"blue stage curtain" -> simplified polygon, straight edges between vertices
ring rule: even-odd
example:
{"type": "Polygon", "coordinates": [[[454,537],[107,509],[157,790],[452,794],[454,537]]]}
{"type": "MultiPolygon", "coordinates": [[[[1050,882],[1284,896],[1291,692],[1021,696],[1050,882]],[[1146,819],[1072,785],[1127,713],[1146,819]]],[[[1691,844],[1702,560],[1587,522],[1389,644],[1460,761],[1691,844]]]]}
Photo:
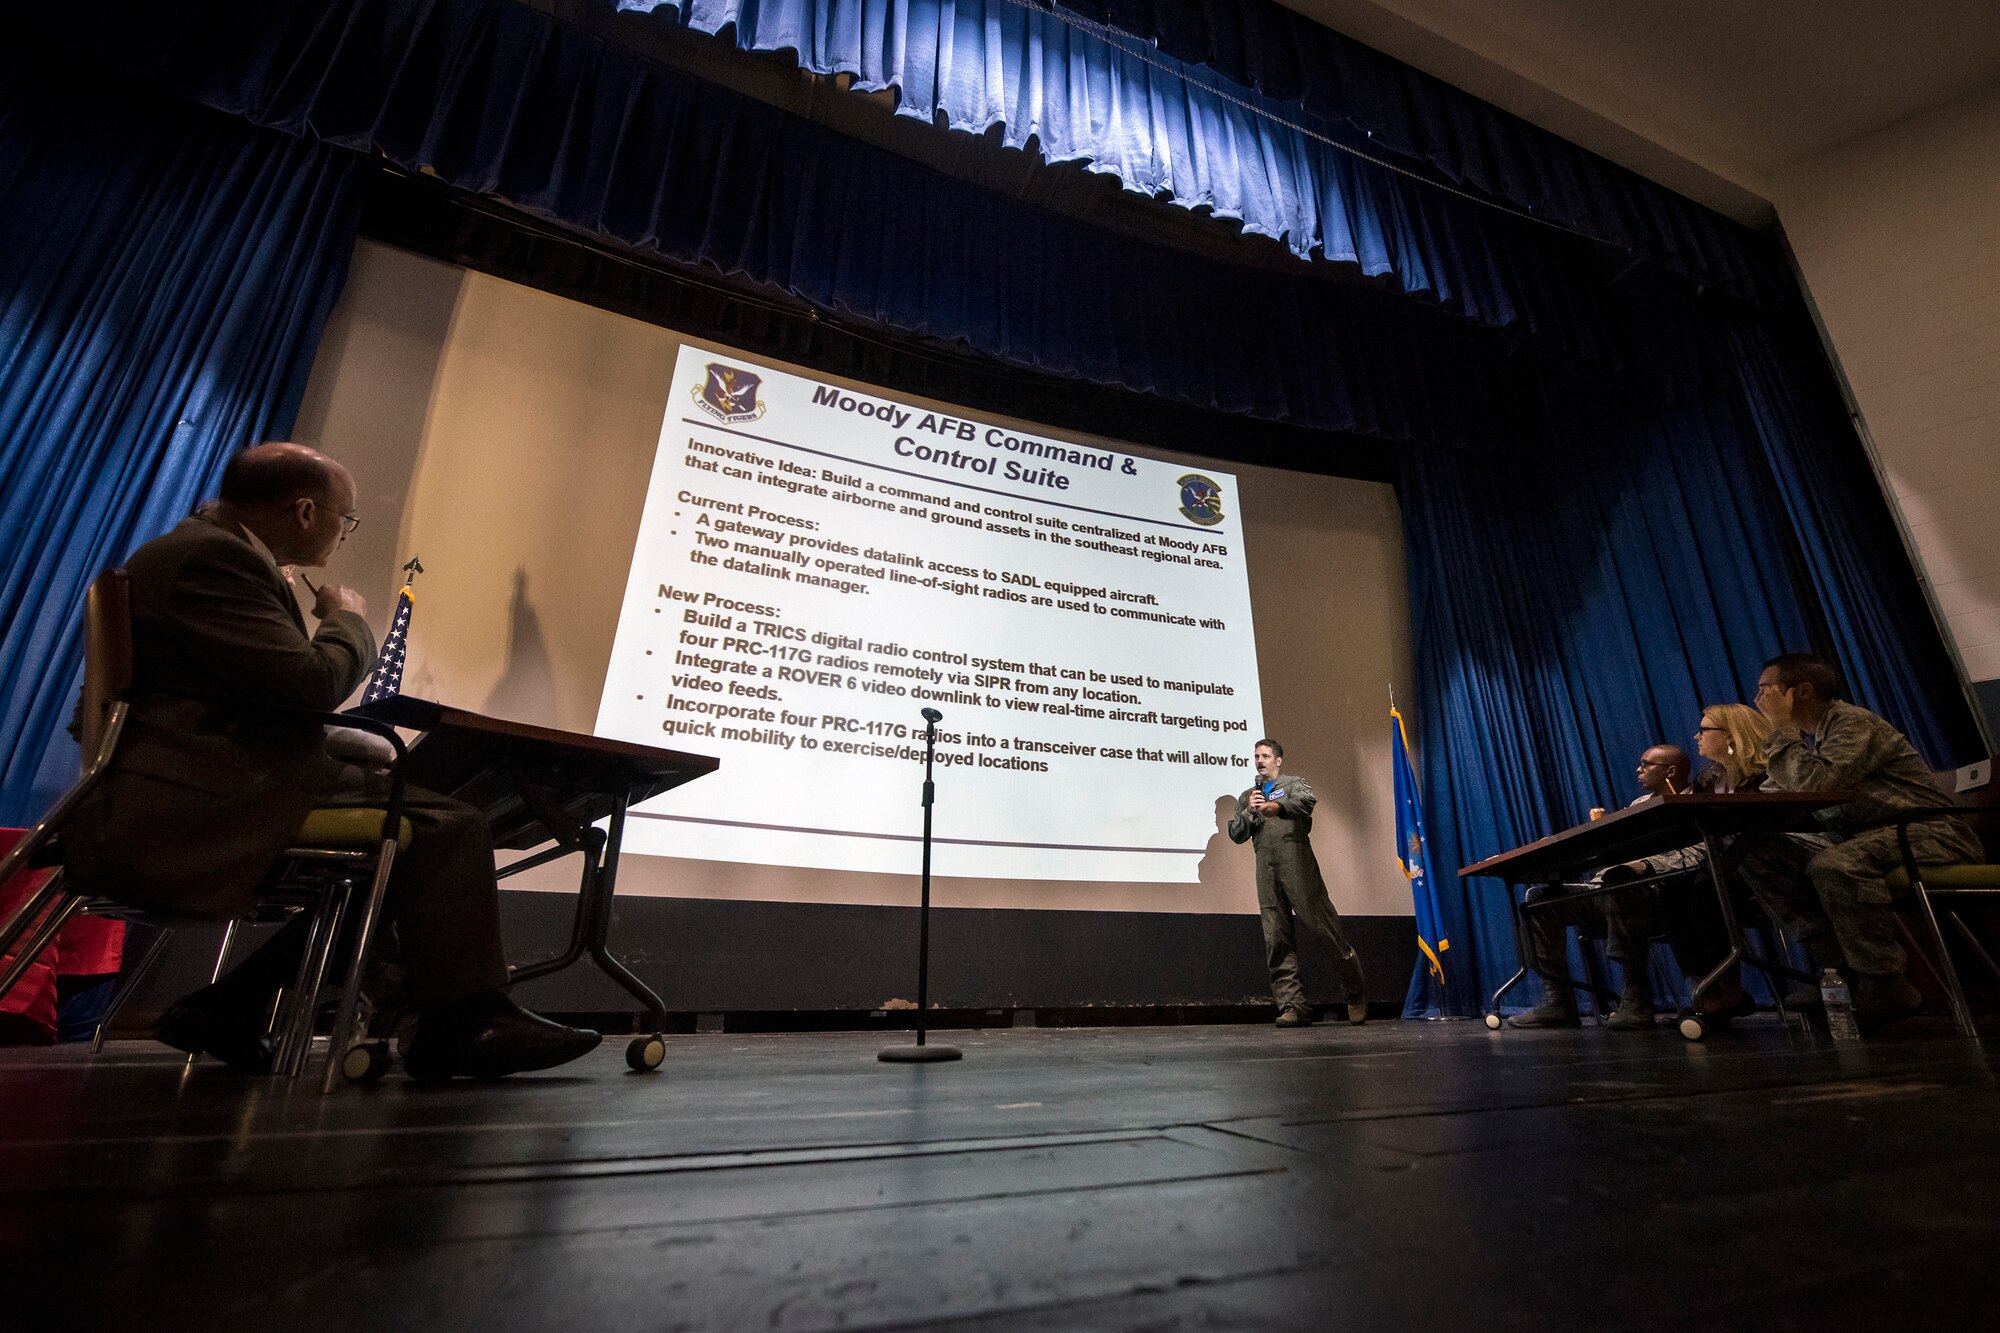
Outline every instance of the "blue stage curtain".
{"type": "Polygon", "coordinates": [[[1146,47],[1130,36],[1065,22],[1056,14],[1005,0],[904,0],[865,5],[835,0],[615,0],[621,9],[676,14],[688,27],[711,34],[729,30],[743,50],[796,51],[800,65],[823,74],[847,73],[861,90],[895,89],[899,114],[975,133],[994,132],[1001,143],[1116,177],[1130,190],[1238,221],[1245,232],[1281,240],[1299,257],[1328,260],[1493,328],[1524,328],[1545,346],[1581,356],[1602,354],[1594,304],[1578,295],[1602,282],[1594,250],[1579,239],[1462,198],[1330,146],[1297,125],[1379,157],[1382,151],[1346,124],[1331,124],[1146,47]]]}
{"type": "Polygon", "coordinates": [[[1729,327],[1727,344],[1756,441],[1777,485],[1777,496],[1796,542],[1796,556],[1823,616],[1810,635],[1813,647],[1840,665],[1851,697],[1891,719],[1932,763],[1960,765],[1986,756],[1983,741],[1967,723],[1963,699],[1953,689],[1957,674],[1912,570],[1900,532],[1882,494],[1882,484],[1855,437],[1835,384],[1810,328],[1738,320],[1729,327]],[[1848,447],[1826,448],[1829,439],[1848,447]]]}
{"type": "Polygon", "coordinates": [[[976,133],[996,129],[1003,143],[1115,175],[1129,188],[1240,221],[1246,232],[1283,239],[1299,256],[1324,255],[1500,325],[1534,315],[1535,269],[1550,261],[1528,223],[1497,252],[1485,254],[1469,233],[1502,225],[1498,214],[1359,160],[1314,138],[1321,136],[1564,226],[1694,279],[1760,302],[1787,299],[1790,289],[1768,239],[1533,125],[1266,0],[1106,0],[1046,6],[1019,0],[603,0],[621,10],[665,14],[697,32],[730,34],[742,50],[792,51],[803,69],[849,76],[862,91],[896,90],[899,113],[976,133]]]}
{"type": "Polygon", "coordinates": [[[96,574],[181,518],[212,488],[229,451],[290,428],[325,316],[345,274],[358,216],[357,164],[350,155],[164,99],[105,92],[105,83],[17,41],[0,54],[0,303],[0,757],[0,824],[33,819],[75,774],[78,752],[65,732],[81,667],[77,626],[84,591],[96,574]]]}
{"type": "MultiPolygon", "coordinates": [[[[1728,318],[1713,327],[1697,370],[1710,387],[1660,413],[1601,395],[1574,394],[1542,447],[1499,451],[1411,449],[1404,454],[1401,495],[1418,695],[1421,780],[1444,929],[1481,1002],[1517,965],[1508,901],[1498,880],[1458,880],[1455,869],[1583,821],[1592,805],[1614,808],[1638,795],[1632,772],[1643,749],[1664,741],[1693,751],[1693,729],[1705,704],[1748,700],[1761,662],[1783,650],[1819,650],[1842,665],[1853,698],[1899,725],[1934,763],[1965,762],[1984,751],[1872,475],[1831,391],[1768,326],[1728,318]]],[[[1508,998],[1525,1004],[1540,992],[1532,981],[1508,998]]]]}
{"type": "Polygon", "coordinates": [[[509,0],[347,0],[209,0],[172,7],[104,0],[85,34],[67,14],[39,13],[34,21],[115,68],[144,69],[187,97],[274,128],[363,151],[625,244],[770,286],[896,332],[972,349],[1020,366],[1251,417],[1389,440],[1475,441],[1529,437],[1537,430],[1520,340],[1392,295],[1200,259],[988,192],[600,41],[509,0]]]}
{"type": "MultiPolygon", "coordinates": [[[[1505,906],[1488,886],[1453,887],[1455,867],[1549,832],[1617,799],[1640,747],[1690,734],[1700,703],[1743,698],[1760,662],[1778,649],[1816,646],[1839,657],[1862,702],[1879,707],[1942,758],[1963,753],[1971,722],[1900,549],[1885,539],[1884,503],[1792,306],[1767,309],[1708,292],[1656,263],[1593,285],[1586,264],[1538,270],[1567,289],[1538,310],[1585,304],[1617,357],[1578,355],[1580,342],[1525,319],[1501,332],[1417,299],[1223,263],[1132,240],[966,184],[643,58],[509,0],[194,0],[179,6],[104,0],[79,16],[42,6],[26,17],[114,69],[142,70],[188,98],[304,138],[365,151],[606,238],[792,293],[812,307],[1048,373],[1329,433],[1322,454],[1293,460],[1305,469],[1338,470],[1339,432],[1407,443],[1402,487],[1419,693],[1411,708],[1448,935],[1487,987],[1514,964],[1505,906]]],[[[1497,230],[1448,238],[1452,266],[1513,243],[1497,230]]]]}
{"type": "Polygon", "coordinates": [[[1166,54],[1206,67],[1279,103],[1296,104],[1327,121],[1346,122],[1387,151],[1429,164],[1448,180],[1569,226],[1702,284],[1754,301],[1788,300],[1794,287],[1772,241],[1656,183],[1271,0],[1066,0],[1064,7],[1154,44],[1166,54]]]}

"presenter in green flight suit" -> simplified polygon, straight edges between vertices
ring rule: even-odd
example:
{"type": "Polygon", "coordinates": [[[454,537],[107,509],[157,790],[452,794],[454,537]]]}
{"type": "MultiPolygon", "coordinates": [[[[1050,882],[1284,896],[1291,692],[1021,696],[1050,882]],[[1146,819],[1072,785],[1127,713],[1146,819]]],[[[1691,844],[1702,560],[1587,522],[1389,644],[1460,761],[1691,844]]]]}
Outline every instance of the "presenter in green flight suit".
{"type": "Polygon", "coordinates": [[[1269,738],[1257,741],[1253,753],[1257,782],[1237,798],[1236,810],[1227,830],[1233,842],[1254,844],[1257,888],[1273,998],[1280,1012],[1275,1023],[1282,1028],[1310,1025],[1312,1012],[1298,977],[1294,917],[1316,936],[1340,969],[1348,1021],[1359,1025],[1367,1019],[1365,982],[1358,956],[1341,929],[1338,915],[1329,898],[1308,838],[1316,797],[1304,777],[1282,775],[1283,746],[1269,738]]]}

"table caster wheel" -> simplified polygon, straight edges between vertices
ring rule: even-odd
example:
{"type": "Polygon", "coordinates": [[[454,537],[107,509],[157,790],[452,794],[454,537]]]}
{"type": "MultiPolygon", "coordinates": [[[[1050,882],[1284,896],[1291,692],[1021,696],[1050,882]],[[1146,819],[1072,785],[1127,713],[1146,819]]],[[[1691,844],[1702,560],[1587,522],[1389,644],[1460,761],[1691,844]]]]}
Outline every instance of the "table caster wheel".
{"type": "Polygon", "coordinates": [[[648,1072],[658,1069],[663,1062],[666,1052],[663,1036],[657,1033],[633,1038],[626,1048],[626,1062],[629,1068],[637,1072],[648,1072]]]}
{"type": "Polygon", "coordinates": [[[1681,1035],[1688,1041],[1700,1041],[1706,1036],[1706,1028],[1700,1017],[1692,1014],[1681,1017],[1678,1026],[1681,1035]]]}
{"type": "Polygon", "coordinates": [[[391,1066],[391,1056],[388,1042],[380,1039],[370,1039],[355,1043],[346,1052],[341,1063],[341,1071],[347,1081],[358,1084],[371,1084],[381,1079],[391,1066]]]}
{"type": "Polygon", "coordinates": [[[1488,1029],[1498,1031],[1503,1025],[1502,1016],[1496,1012],[1489,1012],[1484,1017],[1485,1024],[1488,1029]]]}

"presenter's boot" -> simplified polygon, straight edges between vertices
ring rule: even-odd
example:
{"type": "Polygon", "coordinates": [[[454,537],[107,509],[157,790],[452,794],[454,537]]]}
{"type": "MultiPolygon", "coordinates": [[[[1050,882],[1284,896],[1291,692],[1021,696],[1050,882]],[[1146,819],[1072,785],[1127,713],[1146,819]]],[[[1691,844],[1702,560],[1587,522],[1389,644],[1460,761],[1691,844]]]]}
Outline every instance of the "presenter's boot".
{"type": "Polygon", "coordinates": [[[1527,1029],[1546,1028],[1573,1028],[1581,1025],[1567,982],[1544,979],[1544,997],[1534,1009],[1507,1019],[1508,1026],[1527,1029]]]}
{"type": "Polygon", "coordinates": [[[1656,1025],[1656,1012],[1646,980],[1642,978],[1628,979],[1621,994],[1619,1006],[1606,1020],[1606,1026],[1619,1030],[1654,1030],[1656,1025]]]}
{"type": "Polygon", "coordinates": [[[1291,1008],[1280,1012],[1275,1021],[1275,1026],[1282,1028],[1297,1028],[1311,1026],[1314,1021],[1311,1009],[1291,1008]]]}
{"type": "Polygon", "coordinates": [[[526,1011],[500,992],[487,992],[470,999],[421,1011],[403,1060],[411,1078],[428,1083],[458,1077],[493,1079],[511,1074],[554,1068],[584,1055],[598,1046],[602,1037],[593,1030],[568,1027],[526,1011]]]}
{"type": "Polygon", "coordinates": [[[1346,1000],[1345,1009],[1347,1021],[1352,1025],[1360,1025],[1368,1022],[1368,1001],[1364,998],[1346,1000]]]}
{"type": "Polygon", "coordinates": [[[1888,1025],[1918,1015],[1922,1006],[1921,992],[1904,976],[1899,974],[1883,975],[1857,974],[1854,985],[1853,1008],[1857,1026],[1864,1035],[1871,1034],[1888,1025]]]}

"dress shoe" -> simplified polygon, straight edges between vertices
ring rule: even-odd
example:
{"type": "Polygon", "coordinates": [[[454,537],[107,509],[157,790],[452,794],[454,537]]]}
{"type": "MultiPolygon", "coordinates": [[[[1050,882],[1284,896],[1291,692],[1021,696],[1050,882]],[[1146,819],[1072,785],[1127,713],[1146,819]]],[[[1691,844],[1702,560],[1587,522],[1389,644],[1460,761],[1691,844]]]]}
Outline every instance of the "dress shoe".
{"type": "Polygon", "coordinates": [[[1571,1028],[1580,1026],[1580,1020],[1575,1008],[1566,995],[1559,995],[1551,990],[1533,1010],[1508,1017],[1507,1022],[1510,1027],[1527,1029],[1550,1028],[1571,1028]]]}
{"type": "MultiPolygon", "coordinates": [[[[1758,1010],[1755,998],[1739,988],[1733,995],[1717,995],[1713,993],[1703,997],[1698,1016],[1703,1027],[1710,1032],[1729,1031],[1735,1019],[1751,1016],[1758,1010]]],[[[1680,1011],[1680,1018],[1697,1017],[1696,1011],[1685,1009],[1680,1011]]]]}
{"type": "Polygon", "coordinates": [[[1352,1025],[1360,1025],[1368,1022],[1368,1002],[1364,999],[1346,1001],[1345,1008],[1347,1021],[1352,1025]]]}
{"type": "Polygon", "coordinates": [[[1854,988],[1853,1007],[1856,1025],[1865,1036],[1888,1025],[1918,1015],[1922,1006],[1922,994],[1904,975],[1875,976],[1863,974],[1857,976],[1854,988]]]}
{"type": "Polygon", "coordinates": [[[1282,1028],[1294,1028],[1311,1026],[1314,1020],[1310,1010],[1302,1009],[1286,1009],[1276,1017],[1275,1026],[1282,1028]]]}
{"type": "Polygon", "coordinates": [[[209,1054],[241,1072],[268,1073],[272,1068],[275,1046],[266,1033],[262,1011],[243,1004],[227,1002],[204,991],[198,991],[176,1003],[161,1018],[154,1033],[157,1041],[193,1055],[209,1054]]]}
{"type": "Polygon", "coordinates": [[[403,1059],[408,1074],[419,1081],[440,1081],[454,1077],[493,1079],[516,1073],[548,1069],[570,1062],[598,1047],[602,1036],[592,1030],[569,1027],[535,1015],[496,993],[421,1013],[403,1059]]]}
{"type": "Polygon", "coordinates": [[[1756,1001],[1740,985],[1731,987],[1724,984],[1716,987],[1702,997],[1698,1013],[1704,1020],[1715,1019],[1725,1021],[1739,1017],[1746,1017],[1756,1012],[1756,1001]]]}

